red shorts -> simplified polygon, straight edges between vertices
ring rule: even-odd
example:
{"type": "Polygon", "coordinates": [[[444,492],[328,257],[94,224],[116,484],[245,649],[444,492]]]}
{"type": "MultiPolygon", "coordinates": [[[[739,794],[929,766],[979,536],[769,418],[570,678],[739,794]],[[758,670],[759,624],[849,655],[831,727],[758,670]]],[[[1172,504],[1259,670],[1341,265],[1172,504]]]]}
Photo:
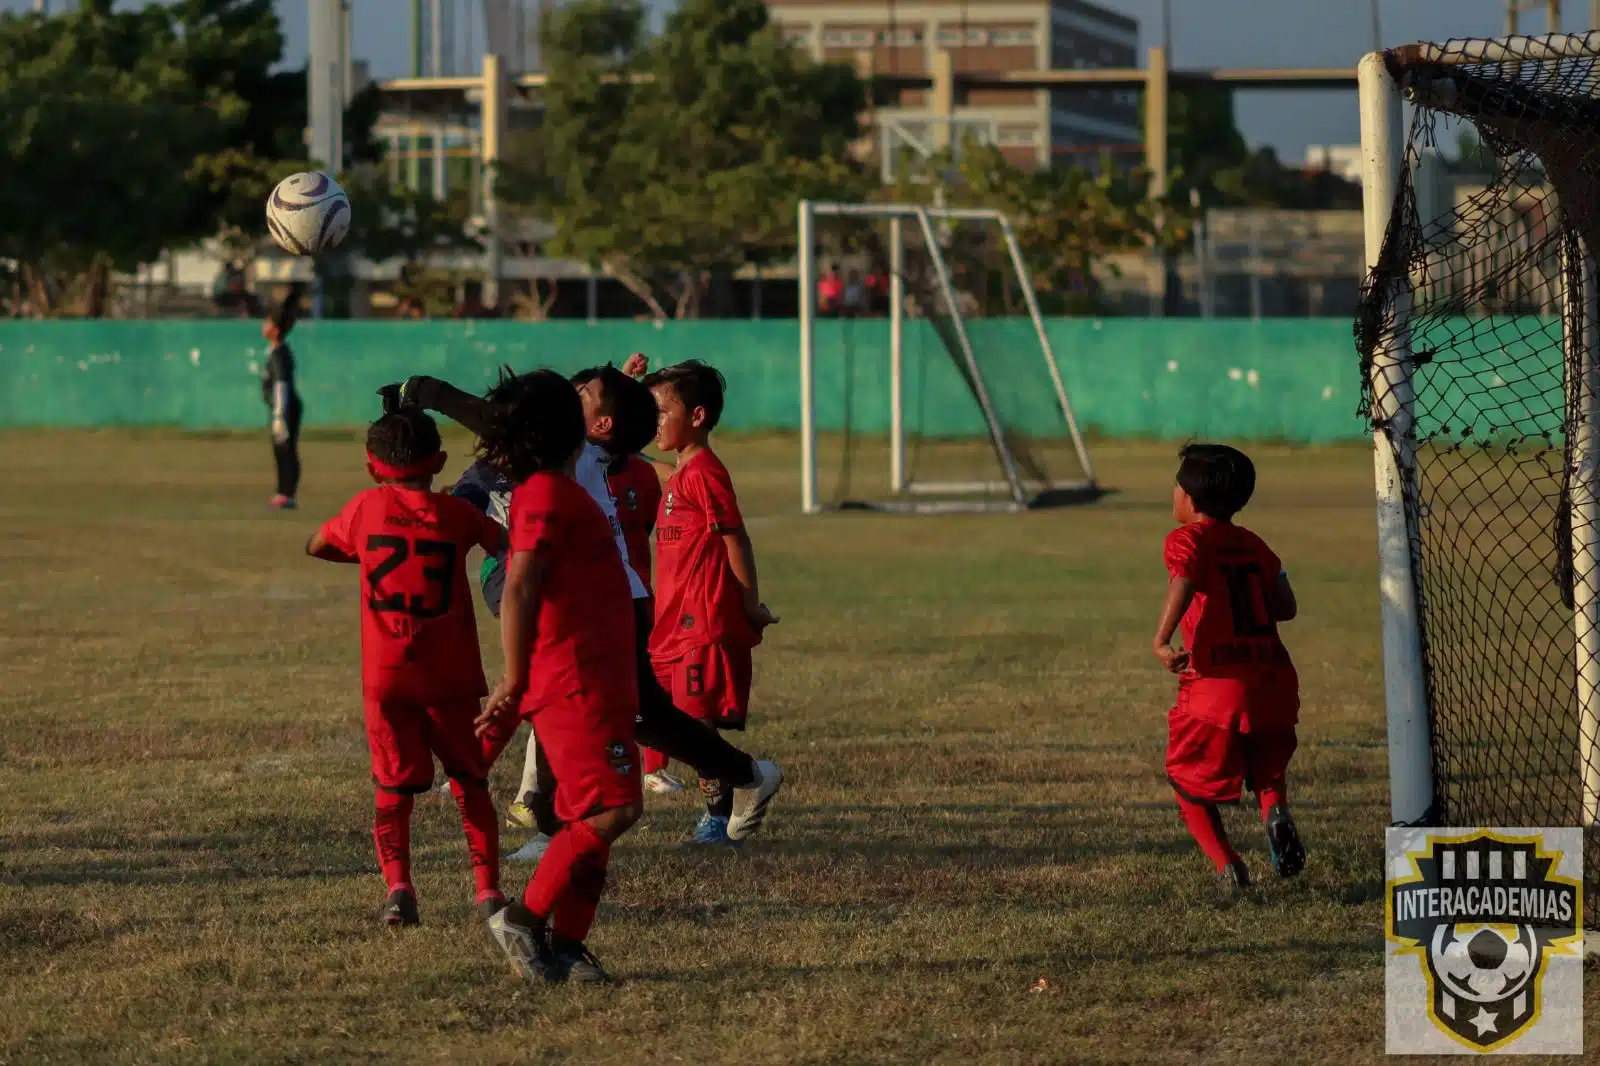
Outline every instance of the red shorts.
{"type": "Polygon", "coordinates": [[[1281,781],[1298,744],[1294,726],[1248,732],[1207,722],[1176,707],[1169,713],[1169,738],[1166,759],[1168,780],[1181,797],[1198,802],[1223,803],[1238,801],[1246,787],[1257,791],[1262,785],[1281,781]]]}
{"type": "Polygon", "coordinates": [[[435,707],[389,699],[368,698],[364,703],[364,717],[371,758],[371,774],[376,785],[388,791],[422,793],[430,788],[434,777],[433,756],[437,756],[448,776],[465,781],[482,781],[486,776],[481,746],[474,734],[474,721],[480,709],[476,699],[435,707]]]}
{"type": "Polygon", "coordinates": [[[693,649],[676,660],[652,663],[657,679],[670,696],[675,707],[718,728],[743,729],[747,718],[753,671],[752,650],[746,646],[708,645],[693,649]]]}
{"type": "Polygon", "coordinates": [[[635,740],[634,711],[630,708],[614,709],[575,697],[540,708],[530,720],[556,786],[553,809],[562,822],[578,821],[607,810],[642,803],[640,756],[635,740]]]}

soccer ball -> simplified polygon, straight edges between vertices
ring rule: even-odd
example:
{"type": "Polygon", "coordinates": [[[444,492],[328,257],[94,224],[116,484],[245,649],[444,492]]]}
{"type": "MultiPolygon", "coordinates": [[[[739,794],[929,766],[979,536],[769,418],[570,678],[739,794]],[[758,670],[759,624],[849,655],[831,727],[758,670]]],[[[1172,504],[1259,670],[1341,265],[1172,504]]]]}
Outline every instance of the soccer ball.
{"type": "Polygon", "coordinates": [[[1435,934],[1435,952],[1437,969],[1450,993],[1473,1002],[1496,1002],[1511,996],[1531,979],[1536,946],[1527,927],[1518,926],[1509,931],[1490,925],[1439,926],[1435,934]]]}
{"type": "Polygon", "coordinates": [[[293,174],[279,183],[270,196],[265,209],[269,233],[280,248],[294,255],[315,255],[336,247],[345,238],[351,218],[351,207],[347,194],[330,176],[319,172],[293,174]]]}

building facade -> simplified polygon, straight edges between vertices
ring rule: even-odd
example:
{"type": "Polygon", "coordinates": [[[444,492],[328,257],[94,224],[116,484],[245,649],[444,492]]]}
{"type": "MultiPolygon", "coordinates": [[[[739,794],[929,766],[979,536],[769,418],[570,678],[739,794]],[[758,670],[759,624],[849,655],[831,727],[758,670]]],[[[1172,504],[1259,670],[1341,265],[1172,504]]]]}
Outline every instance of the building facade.
{"type": "MultiPolygon", "coordinates": [[[[767,0],[771,15],[789,40],[821,60],[852,62],[866,51],[876,72],[912,75],[928,74],[937,51],[948,51],[956,74],[1083,68],[1131,68],[1139,65],[1138,21],[1085,0],[767,0]]],[[[1087,87],[1064,89],[974,89],[959,96],[952,110],[952,139],[973,136],[996,144],[1014,162],[1039,166],[1070,158],[1090,164],[1102,153],[1137,153],[1142,142],[1136,89],[1087,87]]],[[[877,99],[873,114],[880,127],[890,128],[893,142],[933,144],[929,92],[909,90],[877,99]]]]}

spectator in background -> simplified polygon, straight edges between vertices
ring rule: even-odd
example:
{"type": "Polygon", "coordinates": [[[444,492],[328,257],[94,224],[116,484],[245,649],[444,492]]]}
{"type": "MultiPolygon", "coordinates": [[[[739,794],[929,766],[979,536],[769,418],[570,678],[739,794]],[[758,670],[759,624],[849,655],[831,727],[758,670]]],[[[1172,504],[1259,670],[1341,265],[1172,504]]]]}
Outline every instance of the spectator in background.
{"type": "Polygon", "coordinates": [[[301,470],[298,452],[298,439],[303,413],[302,402],[295,385],[295,360],[286,340],[298,317],[302,287],[297,283],[291,287],[283,302],[268,315],[262,327],[262,336],[270,346],[261,373],[262,396],[269,409],[272,440],[277,479],[277,490],[268,505],[276,510],[291,510],[297,506],[296,496],[301,470]]]}
{"type": "Polygon", "coordinates": [[[818,313],[827,316],[836,315],[839,311],[844,287],[835,267],[830,265],[817,284],[817,293],[818,313]]]}
{"type": "Polygon", "coordinates": [[[844,286],[841,302],[841,316],[853,318],[863,316],[867,310],[867,290],[859,272],[851,270],[844,286]]]}

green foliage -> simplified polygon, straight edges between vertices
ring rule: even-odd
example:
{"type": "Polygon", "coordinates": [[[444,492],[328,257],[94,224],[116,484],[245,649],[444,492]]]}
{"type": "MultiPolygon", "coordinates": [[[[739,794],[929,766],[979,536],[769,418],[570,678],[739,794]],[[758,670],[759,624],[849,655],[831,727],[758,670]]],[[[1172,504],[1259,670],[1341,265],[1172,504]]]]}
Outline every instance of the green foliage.
{"type": "Polygon", "coordinates": [[[498,177],[498,192],[512,208],[556,226],[545,252],[600,265],[630,288],[656,317],[695,315],[714,281],[743,265],[793,255],[795,204],[805,196],[857,196],[871,186],[846,153],[860,133],[857,116],[865,91],[849,67],[815,63],[782,40],[760,0],[684,0],[658,38],[646,38],[644,8],[635,0],[579,0],[550,14],[544,35],[550,78],[544,126],[509,152],[498,177]]]}
{"type": "MultiPolygon", "coordinates": [[[[62,16],[0,14],[0,159],[13,177],[0,188],[0,255],[17,261],[34,314],[102,313],[110,274],[153,260],[166,248],[220,235],[229,254],[238,254],[263,232],[262,204],[277,179],[304,168],[305,72],[273,72],[284,42],[271,0],[187,0],[122,9],[109,0],[88,0],[62,16]]],[[[377,110],[374,91],[356,97],[346,115],[353,160],[377,158],[370,131],[377,110]]]]}

